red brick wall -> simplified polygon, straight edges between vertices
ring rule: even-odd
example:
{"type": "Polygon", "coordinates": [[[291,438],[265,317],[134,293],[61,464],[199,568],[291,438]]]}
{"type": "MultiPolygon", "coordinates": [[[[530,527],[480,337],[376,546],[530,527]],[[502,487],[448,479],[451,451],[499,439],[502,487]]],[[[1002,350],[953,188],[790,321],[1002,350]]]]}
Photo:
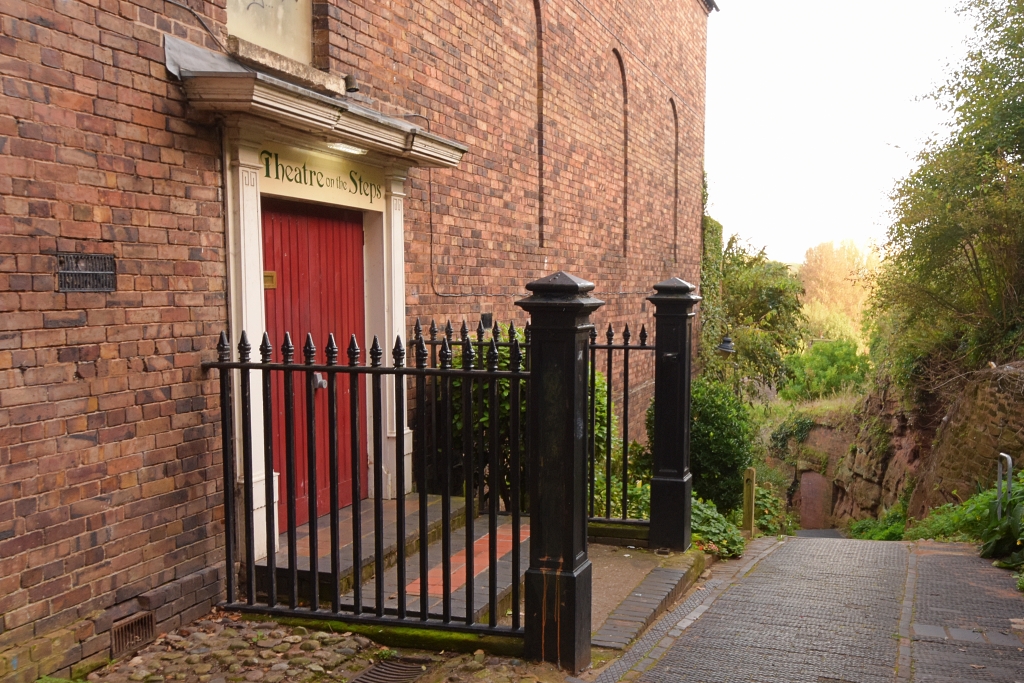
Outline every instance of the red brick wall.
{"type": "MultiPolygon", "coordinates": [[[[217,396],[198,364],[215,356],[216,335],[227,325],[221,151],[217,128],[189,118],[179,86],[163,67],[162,33],[170,33],[215,50],[215,43],[188,12],[158,0],[0,0],[0,680],[24,680],[102,660],[111,623],[140,609],[154,609],[164,629],[201,613],[218,597],[223,538],[217,396]],[[117,257],[117,292],[78,294],[56,292],[54,254],[61,251],[100,252],[117,257]]],[[[389,112],[424,114],[432,131],[470,146],[458,170],[412,172],[406,205],[408,318],[476,317],[481,312],[522,319],[513,302],[525,282],[561,268],[594,281],[608,305],[596,316],[602,325],[653,321],[643,299],[651,284],[674,274],[695,282],[698,274],[706,13],[702,0],[547,0],[536,5],[532,2],[329,0],[317,21],[329,31],[318,57],[337,73],[355,72],[368,95],[389,112]],[[678,264],[672,260],[674,137],[670,97],[680,113],[678,264]],[[628,208],[623,216],[623,81],[613,49],[622,55],[628,94],[628,208]],[[543,155],[537,135],[538,106],[543,108],[543,155]],[[543,96],[538,103],[538,48],[542,57],[543,96]],[[623,220],[630,236],[623,255],[623,220]]],[[[224,39],[224,1],[191,3],[224,39]]]]}

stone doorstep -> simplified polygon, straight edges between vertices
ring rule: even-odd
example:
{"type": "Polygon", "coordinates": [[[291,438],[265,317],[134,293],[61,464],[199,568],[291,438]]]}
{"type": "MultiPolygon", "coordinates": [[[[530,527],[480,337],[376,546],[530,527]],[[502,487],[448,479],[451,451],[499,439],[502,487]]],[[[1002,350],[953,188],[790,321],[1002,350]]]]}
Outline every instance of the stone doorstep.
{"type": "Polygon", "coordinates": [[[612,612],[599,630],[592,637],[592,645],[605,648],[623,650],[635,639],[683,593],[690,587],[696,577],[688,578],[692,572],[671,568],[655,567],[644,579],[612,612]]]}

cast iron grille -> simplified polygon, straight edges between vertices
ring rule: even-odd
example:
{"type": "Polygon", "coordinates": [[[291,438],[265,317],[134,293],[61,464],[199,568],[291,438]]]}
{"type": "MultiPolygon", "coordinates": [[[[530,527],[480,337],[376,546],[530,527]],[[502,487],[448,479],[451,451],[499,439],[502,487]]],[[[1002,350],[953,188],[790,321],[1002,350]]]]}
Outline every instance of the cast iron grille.
{"type": "Polygon", "coordinates": [[[58,253],[57,257],[58,271],[58,290],[63,291],[92,292],[111,292],[116,290],[115,263],[114,257],[110,255],[96,254],[58,253]]]}
{"type": "Polygon", "coordinates": [[[368,668],[353,679],[352,683],[409,683],[414,681],[426,672],[426,665],[420,663],[395,659],[382,661],[368,668]]]}
{"type": "Polygon", "coordinates": [[[155,620],[152,612],[144,612],[122,620],[112,627],[111,654],[113,659],[126,653],[140,648],[154,639],[155,633],[155,620]]]}

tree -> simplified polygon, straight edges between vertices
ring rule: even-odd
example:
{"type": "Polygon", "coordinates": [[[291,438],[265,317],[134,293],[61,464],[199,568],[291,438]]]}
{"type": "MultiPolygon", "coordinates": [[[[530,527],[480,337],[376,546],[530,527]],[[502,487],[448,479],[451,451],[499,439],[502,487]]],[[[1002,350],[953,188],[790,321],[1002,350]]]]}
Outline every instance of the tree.
{"type": "Polygon", "coordinates": [[[778,385],[785,380],[785,357],[798,350],[803,334],[804,317],[801,313],[800,296],[803,291],[799,280],[785,264],[768,259],[763,249],[756,251],[733,235],[720,253],[721,275],[718,330],[732,337],[736,350],[735,356],[724,360],[712,354],[722,338],[705,339],[704,372],[720,380],[741,383],[751,397],[765,387],[778,385]]]}
{"type": "Polygon", "coordinates": [[[810,338],[844,339],[859,342],[862,317],[870,291],[867,280],[871,273],[877,268],[878,258],[873,252],[863,252],[851,241],[846,241],[837,246],[830,242],[820,244],[807,250],[799,275],[804,288],[803,311],[808,320],[808,330],[810,338]]]}
{"type": "Polygon", "coordinates": [[[936,95],[953,114],[953,128],[948,138],[930,144],[918,157],[918,168],[898,185],[894,192],[894,220],[889,229],[883,266],[876,280],[877,289],[872,301],[874,352],[902,385],[939,385],[987,361],[1000,361],[1018,357],[1024,340],[1024,313],[1020,298],[1024,290],[1024,84],[1024,3],[1020,0],[967,0],[961,10],[975,16],[977,32],[965,61],[936,95]]]}

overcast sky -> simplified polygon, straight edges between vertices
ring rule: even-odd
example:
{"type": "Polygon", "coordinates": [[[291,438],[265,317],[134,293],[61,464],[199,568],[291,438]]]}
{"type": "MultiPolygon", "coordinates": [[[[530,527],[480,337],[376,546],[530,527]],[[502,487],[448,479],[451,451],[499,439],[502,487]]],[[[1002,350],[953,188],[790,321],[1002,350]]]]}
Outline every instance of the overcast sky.
{"type": "Polygon", "coordinates": [[[762,0],[717,0],[721,10],[710,15],[707,82],[706,167],[709,179],[710,214],[724,224],[726,234],[737,233],[758,247],[765,246],[771,258],[791,263],[802,262],[806,249],[825,241],[884,242],[890,192],[896,181],[914,168],[914,157],[929,137],[942,132],[946,117],[927,96],[965,53],[963,42],[971,30],[970,19],[953,13],[958,0],[907,0],[883,4],[851,0],[817,0],[799,3],[781,3],[762,0]]]}

